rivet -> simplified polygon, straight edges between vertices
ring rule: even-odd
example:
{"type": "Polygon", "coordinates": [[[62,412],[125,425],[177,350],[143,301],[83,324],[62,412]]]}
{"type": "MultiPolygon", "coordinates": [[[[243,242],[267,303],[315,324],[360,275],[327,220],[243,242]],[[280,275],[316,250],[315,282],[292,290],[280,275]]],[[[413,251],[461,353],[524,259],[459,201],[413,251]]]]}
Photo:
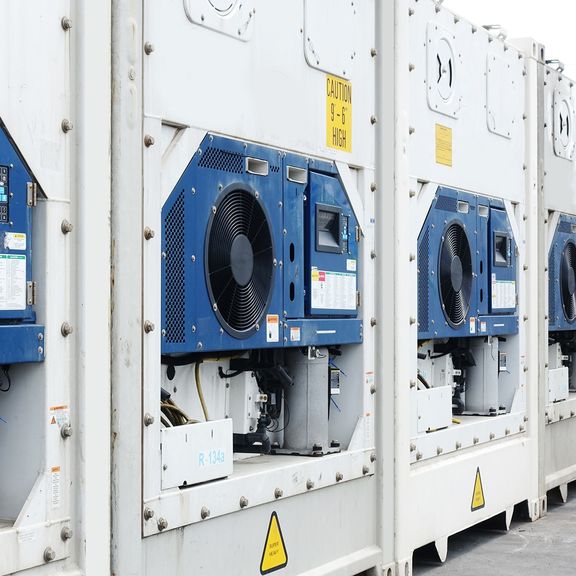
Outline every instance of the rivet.
{"type": "Polygon", "coordinates": [[[63,30],[67,31],[71,29],[72,27],[72,22],[71,18],[67,17],[63,17],[61,20],[61,25],[63,30]]]}
{"type": "Polygon", "coordinates": [[[441,455],[443,452],[443,448],[439,446],[437,448],[437,455],[441,455]]]}
{"type": "Polygon", "coordinates": [[[146,320],[144,323],[144,332],[147,334],[152,332],[155,330],[155,326],[153,322],[146,320]]]}
{"type": "Polygon", "coordinates": [[[279,488],[276,488],[274,492],[274,497],[277,499],[281,498],[283,495],[283,490],[279,488]]]}
{"type": "Polygon", "coordinates": [[[377,321],[376,318],[372,317],[370,320],[370,325],[373,327],[377,325],[377,321]]]}
{"type": "Polygon", "coordinates": [[[64,322],[61,326],[61,333],[63,337],[67,337],[73,333],[73,328],[68,322],[64,322]]]}
{"type": "Polygon", "coordinates": [[[336,482],[339,482],[343,480],[343,474],[341,472],[337,472],[335,478],[336,482]]]}
{"type": "Polygon", "coordinates": [[[370,455],[370,460],[372,463],[376,461],[376,455],[373,451],[370,455]]]}
{"type": "Polygon", "coordinates": [[[489,439],[492,440],[495,438],[495,433],[491,432],[489,435],[489,439]]]}
{"type": "Polygon", "coordinates": [[[63,119],[61,123],[61,128],[64,133],[67,133],[73,129],[73,123],[68,119],[63,119]]]}
{"type": "Polygon", "coordinates": [[[376,57],[378,53],[376,48],[372,48],[370,53],[372,57],[376,57]]]}
{"type": "Polygon", "coordinates": [[[476,444],[480,443],[479,442],[479,438],[478,437],[474,437],[473,439],[473,443],[476,444]]]}
{"type": "Polygon", "coordinates": [[[157,524],[158,530],[161,532],[165,530],[168,526],[168,523],[166,519],[164,518],[159,518],[157,524]]]}
{"type": "Polygon", "coordinates": [[[67,526],[64,526],[61,531],[60,534],[61,539],[64,541],[70,540],[73,536],[73,532],[71,528],[67,526]]]}
{"type": "Polygon", "coordinates": [[[362,471],[363,475],[367,475],[370,471],[370,469],[368,465],[364,465],[362,469],[362,471]]]}
{"type": "Polygon", "coordinates": [[[309,490],[313,489],[314,487],[314,482],[310,479],[308,479],[306,483],[306,489],[309,490]]]}
{"type": "Polygon", "coordinates": [[[373,192],[375,192],[377,190],[377,186],[376,183],[372,182],[370,186],[370,190],[373,192]]]}
{"type": "Polygon", "coordinates": [[[375,125],[378,121],[377,117],[374,115],[373,114],[370,118],[370,121],[372,125],[375,125]]]}
{"type": "Polygon", "coordinates": [[[144,519],[147,521],[153,518],[154,516],[154,511],[151,509],[147,507],[145,507],[143,515],[144,515],[144,519]]]}
{"type": "Polygon", "coordinates": [[[154,238],[155,236],[155,232],[149,227],[145,227],[144,232],[144,237],[146,240],[150,240],[154,238]]]}
{"type": "Polygon", "coordinates": [[[422,454],[421,452],[417,452],[416,455],[416,460],[418,460],[418,461],[422,459],[422,454]]]}
{"type": "Polygon", "coordinates": [[[455,444],[456,451],[457,450],[458,450],[462,448],[462,443],[459,441],[458,440],[455,444]]]}
{"type": "Polygon", "coordinates": [[[153,51],[154,53],[155,48],[153,44],[149,42],[146,42],[144,45],[144,51],[146,55],[150,55],[153,51]]]}
{"type": "Polygon", "coordinates": [[[203,520],[208,518],[210,515],[210,511],[206,506],[202,507],[200,515],[203,520]]]}
{"type": "Polygon", "coordinates": [[[154,417],[150,413],[146,413],[144,416],[144,425],[147,427],[153,424],[155,420],[154,417]]]}
{"type": "Polygon", "coordinates": [[[50,562],[54,560],[55,560],[56,556],[55,552],[51,547],[47,547],[44,551],[43,556],[44,561],[46,562],[50,562]]]}
{"type": "Polygon", "coordinates": [[[154,145],[155,141],[154,137],[150,135],[145,135],[144,139],[144,143],[146,147],[150,147],[154,145]]]}
{"type": "Polygon", "coordinates": [[[64,219],[61,224],[61,229],[62,233],[66,235],[67,234],[73,231],[73,224],[71,224],[68,220],[64,219]]]}
{"type": "Polygon", "coordinates": [[[243,496],[242,495],[239,502],[240,508],[245,508],[248,506],[249,502],[247,498],[243,496]]]}

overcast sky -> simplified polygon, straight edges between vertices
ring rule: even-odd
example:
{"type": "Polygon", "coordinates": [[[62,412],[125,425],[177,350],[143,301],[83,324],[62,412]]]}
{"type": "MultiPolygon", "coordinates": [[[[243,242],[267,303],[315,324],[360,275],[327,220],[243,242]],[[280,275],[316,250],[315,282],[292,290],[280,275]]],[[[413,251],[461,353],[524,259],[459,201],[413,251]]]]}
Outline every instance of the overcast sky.
{"type": "Polygon", "coordinates": [[[566,74],[570,77],[576,79],[576,37],[574,26],[576,19],[576,0],[445,0],[444,5],[465,18],[478,25],[491,24],[500,24],[507,32],[509,38],[517,38],[530,37],[545,45],[547,59],[560,59],[566,66],[566,74]]]}

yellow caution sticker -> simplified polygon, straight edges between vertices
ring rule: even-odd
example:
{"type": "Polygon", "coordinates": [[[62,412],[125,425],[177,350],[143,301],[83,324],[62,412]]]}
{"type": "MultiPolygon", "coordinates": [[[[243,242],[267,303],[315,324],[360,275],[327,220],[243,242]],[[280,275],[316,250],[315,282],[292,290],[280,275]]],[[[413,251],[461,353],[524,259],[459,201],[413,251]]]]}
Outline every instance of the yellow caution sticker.
{"type": "Polygon", "coordinates": [[[452,142],[452,128],[438,124],[437,123],[435,128],[436,156],[436,163],[447,166],[452,167],[453,156],[452,151],[453,147],[452,142]]]}
{"type": "Polygon", "coordinates": [[[273,512],[270,519],[260,567],[260,574],[265,575],[285,567],[288,565],[288,558],[286,548],[283,537],[278,518],[277,513],[273,512]]]}
{"type": "Polygon", "coordinates": [[[347,152],[352,152],[352,86],[350,82],[334,76],[327,75],[326,80],[326,143],[328,147],[347,152]]]}
{"type": "Polygon", "coordinates": [[[485,507],[485,500],[482,482],[480,470],[478,467],[475,478],[474,488],[471,506],[471,510],[472,512],[476,511],[485,507]]]}

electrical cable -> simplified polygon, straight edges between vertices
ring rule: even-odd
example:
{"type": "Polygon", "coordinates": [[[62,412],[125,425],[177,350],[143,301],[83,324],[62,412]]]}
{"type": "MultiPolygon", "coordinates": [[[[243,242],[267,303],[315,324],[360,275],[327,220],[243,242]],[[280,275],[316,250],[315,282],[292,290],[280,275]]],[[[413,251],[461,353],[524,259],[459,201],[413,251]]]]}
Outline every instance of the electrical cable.
{"type": "Polygon", "coordinates": [[[203,413],[206,421],[209,421],[209,416],[207,406],[205,401],[201,383],[200,372],[200,362],[197,362],[195,366],[195,378],[197,390],[203,413]]]}
{"type": "Polygon", "coordinates": [[[418,374],[418,380],[423,384],[425,388],[430,389],[430,386],[426,379],[419,373],[418,374]]]}

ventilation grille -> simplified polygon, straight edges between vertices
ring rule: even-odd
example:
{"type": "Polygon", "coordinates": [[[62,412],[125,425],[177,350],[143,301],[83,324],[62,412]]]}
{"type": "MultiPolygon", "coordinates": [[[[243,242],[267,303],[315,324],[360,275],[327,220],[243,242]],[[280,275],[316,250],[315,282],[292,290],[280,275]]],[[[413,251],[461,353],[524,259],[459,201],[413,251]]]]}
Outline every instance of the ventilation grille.
{"type": "Polygon", "coordinates": [[[184,192],[181,192],[176,201],[168,213],[164,221],[165,235],[165,249],[166,253],[165,266],[165,319],[166,343],[185,343],[185,337],[185,220],[185,199],[184,192]]]}
{"type": "Polygon", "coordinates": [[[554,250],[552,250],[550,254],[549,261],[549,309],[548,313],[549,321],[552,324],[556,322],[556,291],[558,286],[556,270],[556,260],[554,250]]]}
{"type": "Polygon", "coordinates": [[[419,247],[418,252],[418,316],[419,330],[424,331],[429,331],[429,273],[429,251],[430,229],[427,228],[419,247]]]}
{"type": "Polygon", "coordinates": [[[243,158],[242,154],[224,150],[214,147],[206,149],[199,162],[199,167],[209,169],[238,174],[243,174],[243,158]]]}
{"type": "Polygon", "coordinates": [[[435,209],[450,212],[457,212],[457,199],[452,197],[440,195],[437,199],[435,209]]]}

